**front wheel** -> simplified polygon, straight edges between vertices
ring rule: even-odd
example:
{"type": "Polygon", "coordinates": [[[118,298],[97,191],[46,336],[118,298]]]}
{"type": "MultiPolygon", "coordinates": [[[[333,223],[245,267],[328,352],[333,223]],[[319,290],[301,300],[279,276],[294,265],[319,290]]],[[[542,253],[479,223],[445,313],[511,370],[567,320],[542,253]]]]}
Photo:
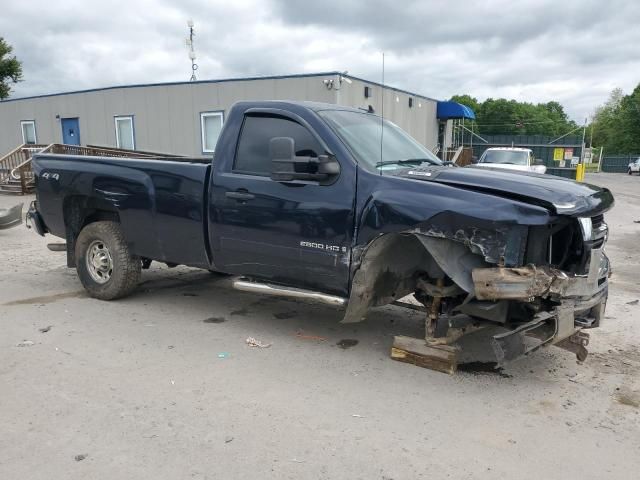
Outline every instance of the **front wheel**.
{"type": "Polygon", "coordinates": [[[630,167],[628,170],[628,175],[632,175],[632,171],[630,167]]]}
{"type": "Polygon", "coordinates": [[[75,252],[76,268],[78,276],[83,286],[92,297],[104,300],[110,300],[123,297],[131,293],[136,287],[141,275],[141,259],[131,254],[119,223],[107,221],[100,221],[85,226],[80,233],[76,241],[75,252]]]}

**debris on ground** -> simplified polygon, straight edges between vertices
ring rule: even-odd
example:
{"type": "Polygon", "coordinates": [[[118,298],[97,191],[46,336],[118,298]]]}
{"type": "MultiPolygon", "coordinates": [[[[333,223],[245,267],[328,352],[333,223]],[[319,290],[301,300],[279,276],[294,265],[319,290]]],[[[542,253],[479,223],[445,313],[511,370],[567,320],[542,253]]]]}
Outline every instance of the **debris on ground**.
{"type": "Polygon", "coordinates": [[[347,349],[352,347],[358,344],[359,342],[358,340],[354,339],[343,339],[339,341],[338,341],[336,345],[343,349],[347,349]]]}
{"type": "Polygon", "coordinates": [[[222,352],[217,354],[218,358],[226,358],[230,355],[226,352],[222,352]]]}
{"type": "Polygon", "coordinates": [[[45,327],[39,329],[39,332],[44,333],[45,333],[49,332],[52,327],[50,324],[49,326],[45,327]]]}
{"type": "Polygon", "coordinates": [[[267,348],[268,348],[273,344],[269,343],[264,343],[259,340],[258,340],[253,337],[248,337],[245,341],[250,347],[267,348]]]}
{"type": "Polygon", "coordinates": [[[227,320],[223,317],[211,317],[206,319],[205,320],[204,318],[203,323],[210,323],[217,324],[225,322],[227,320]]]}
{"type": "Polygon", "coordinates": [[[629,406],[635,408],[640,408],[640,395],[636,393],[630,392],[620,392],[615,395],[615,399],[619,404],[629,406]]]}
{"type": "Polygon", "coordinates": [[[640,300],[638,299],[631,301],[625,303],[628,305],[638,305],[640,302],[640,300]]]}
{"type": "Polygon", "coordinates": [[[634,220],[634,223],[640,223],[640,220],[634,220]]]}
{"type": "Polygon", "coordinates": [[[79,462],[85,459],[89,455],[87,454],[79,454],[74,457],[75,461],[79,462]]]}
{"type": "Polygon", "coordinates": [[[234,439],[235,438],[231,436],[227,436],[226,438],[225,436],[225,443],[229,443],[233,441],[234,439]]]}
{"type": "Polygon", "coordinates": [[[362,415],[358,414],[352,414],[351,416],[355,418],[366,418],[362,415]]]}
{"type": "Polygon", "coordinates": [[[28,340],[23,340],[23,341],[16,344],[17,347],[29,347],[34,345],[35,343],[35,342],[28,340]]]}
{"type": "Polygon", "coordinates": [[[308,335],[304,334],[301,332],[296,332],[295,336],[298,338],[306,340],[310,340],[325,341],[328,339],[325,337],[313,335],[308,335]]]}

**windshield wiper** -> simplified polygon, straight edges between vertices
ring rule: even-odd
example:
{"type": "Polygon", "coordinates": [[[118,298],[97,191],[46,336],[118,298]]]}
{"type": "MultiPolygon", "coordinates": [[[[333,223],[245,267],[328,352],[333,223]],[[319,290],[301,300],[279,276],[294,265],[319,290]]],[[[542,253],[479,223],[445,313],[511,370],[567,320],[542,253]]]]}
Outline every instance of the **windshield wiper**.
{"type": "Polygon", "coordinates": [[[416,158],[412,159],[392,160],[376,162],[376,167],[384,166],[389,165],[412,165],[425,163],[429,163],[433,165],[440,165],[432,160],[427,158],[416,158]]]}

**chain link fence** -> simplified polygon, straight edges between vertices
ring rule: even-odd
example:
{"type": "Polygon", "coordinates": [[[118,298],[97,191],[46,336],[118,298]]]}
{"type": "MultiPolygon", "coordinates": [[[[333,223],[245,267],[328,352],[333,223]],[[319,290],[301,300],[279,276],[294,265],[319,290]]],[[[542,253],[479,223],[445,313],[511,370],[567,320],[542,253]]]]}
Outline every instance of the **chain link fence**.
{"type": "Polygon", "coordinates": [[[637,159],[640,158],[640,154],[628,154],[624,155],[605,155],[602,160],[601,171],[605,172],[620,173],[626,173],[628,170],[628,165],[637,159]]]}

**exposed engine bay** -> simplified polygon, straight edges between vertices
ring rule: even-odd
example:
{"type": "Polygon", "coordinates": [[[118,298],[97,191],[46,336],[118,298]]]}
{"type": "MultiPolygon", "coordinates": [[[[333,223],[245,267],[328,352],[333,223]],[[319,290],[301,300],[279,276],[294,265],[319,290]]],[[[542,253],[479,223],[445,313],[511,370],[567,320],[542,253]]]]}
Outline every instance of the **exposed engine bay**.
{"type": "Polygon", "coordinates": [[[491,341],[497,366],[526,354],[544,345],[554,344],[576,353],[579,359],[585,359],[588,336],[582,330],[599,326],[606,305],[609,269],[609,262],[604,250],[608,229],[602,214],[593,217],[577,218],[557,216],[551,224],[530,226],[512,226],[489,225],[466,218],[458,220],[465,226],[455,229],[449,216],[446,227],[433,221],[428,228],[417,228],[411,231],[379,236],[361,255],[361,264],[354,278],[352,293],[344,322],[360,321],[368,308],[394,302],[412,292],[426,313],[425,338],[427,345],[451,345],[464,335],[488,327],[501,327],[501,332],[493,336],[491,341]]]}

